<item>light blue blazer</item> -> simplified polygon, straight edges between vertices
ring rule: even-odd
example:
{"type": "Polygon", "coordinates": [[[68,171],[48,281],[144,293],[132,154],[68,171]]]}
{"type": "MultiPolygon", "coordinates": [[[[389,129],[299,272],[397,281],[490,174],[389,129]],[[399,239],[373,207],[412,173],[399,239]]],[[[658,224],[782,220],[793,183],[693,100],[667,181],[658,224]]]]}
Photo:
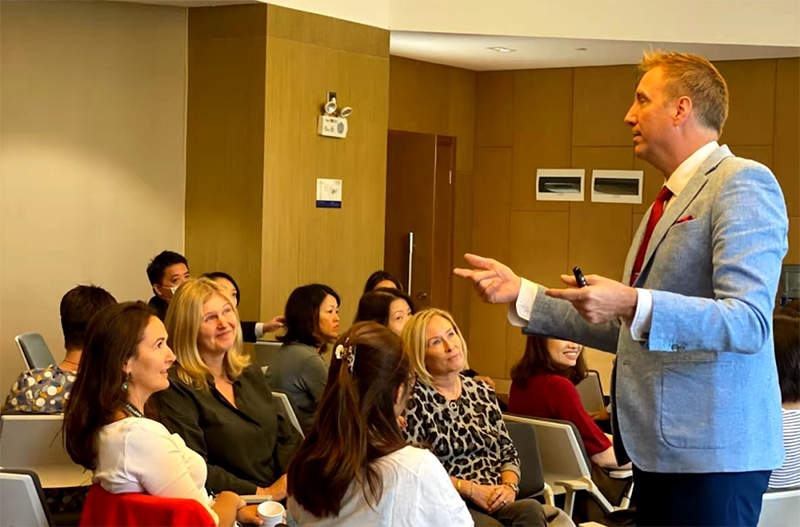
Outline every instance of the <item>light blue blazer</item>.
{"type": "MultiPolygon", "coordinates": [[[[772,317],[782,261],[787,251],[788,220],[782,192],[771,171],[761,164],[734,156],[725,145],[710,154],[655,227],[636,286],[651,290],[653,295],[652,325],[646,342],[633,341],[629,329],[617,323],[591,324],[582,319],[568,302],[550,298],[539,288],[526,333],[550,335],[618,354],[611,395],[615,420],[615,447],[619,460],[631,459],[640,470],[663,473],[676,472],[700,473],[769,470],[779,467],[783,460],[781,404],[773,346],[772,317]],[[675,224],[689,215],[694,219],[675,224]]],[[[621,281],[627,284],[649,215],[649,210],[635,235],[621,281]]]]}

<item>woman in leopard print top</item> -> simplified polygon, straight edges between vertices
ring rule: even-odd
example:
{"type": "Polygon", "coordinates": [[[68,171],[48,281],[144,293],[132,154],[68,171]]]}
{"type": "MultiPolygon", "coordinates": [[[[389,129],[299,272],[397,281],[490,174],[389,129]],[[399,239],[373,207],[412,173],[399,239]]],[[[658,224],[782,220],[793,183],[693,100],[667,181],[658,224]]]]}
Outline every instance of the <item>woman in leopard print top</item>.
{"type": "Polygon", "coordinates": [[[486,384],[464,376],[460,373],[467,368],[467,347],[450,313],[436,309],[428,309],[415,314],[404,328],[403,337],[417,371],[418,381],[407,408],[405,434],[409,441],[429,446],[447,471],[453,484],[467,504],[476,526],[513,525],[546,525],[545,513],[540,503],[530,499],[516,500],[520,472],[517,452],[508,434],[493,390],[486,384]]]}

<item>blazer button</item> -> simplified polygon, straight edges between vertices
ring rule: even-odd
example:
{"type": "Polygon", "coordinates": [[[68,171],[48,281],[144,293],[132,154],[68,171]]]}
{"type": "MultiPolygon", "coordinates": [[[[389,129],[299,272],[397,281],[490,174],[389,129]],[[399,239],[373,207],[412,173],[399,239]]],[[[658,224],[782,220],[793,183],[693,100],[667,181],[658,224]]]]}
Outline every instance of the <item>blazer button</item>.
{"type": "Polygon", "coordinates": [[[673,344],[671,349],[674,351],[684,351],[685,349],[685,347],[678,344],[673,344]]]}

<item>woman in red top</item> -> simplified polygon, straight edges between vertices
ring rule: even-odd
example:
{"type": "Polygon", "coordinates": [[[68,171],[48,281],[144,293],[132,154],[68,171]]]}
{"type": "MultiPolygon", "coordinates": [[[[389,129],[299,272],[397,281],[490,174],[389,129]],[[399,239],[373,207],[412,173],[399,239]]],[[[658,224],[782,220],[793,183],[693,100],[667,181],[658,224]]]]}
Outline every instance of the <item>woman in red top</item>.
{"type": "Polygon", "coordinates": [[[611,469],[630,468],[629,464],[621,468],[616,459],[610,439],[604,434],[585,410],[575,387],[586,375],[586,368],[582,355],[582,346],[571,342],[529,335],[523,357],[510,371],[513,382],[510,390],[508,408],[511,413],[543,418],[564,420],[575,424],[583,441],[588,455],[593,463],[602,467],[611,469]]]}

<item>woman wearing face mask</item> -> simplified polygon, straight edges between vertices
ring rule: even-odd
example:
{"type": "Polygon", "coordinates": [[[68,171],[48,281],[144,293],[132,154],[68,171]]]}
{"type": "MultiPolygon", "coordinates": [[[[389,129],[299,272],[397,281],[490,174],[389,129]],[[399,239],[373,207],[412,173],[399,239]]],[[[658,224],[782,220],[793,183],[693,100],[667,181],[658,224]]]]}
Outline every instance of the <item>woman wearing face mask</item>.
{"type": "Polygon", "coordinates": [[[208,473],[207,487],[214,492],[229,490],[242,494],[270,494],[274,500],[283,500],[287,494],[285,473],[289,459],[301,440],[300,434],[292,427],[280,404],[273,398],[271,389],[258,366],[251,364],[249,357],[243,350],[235,302],[223,288],[213,281],[202,278],[182,285],[173,301],[167,316],[170,344],[177,356],[177,362],[170,372],[170,388],[160,394],[161,414],[167,428],[181,436],[188,446],[200,454],[206,461],[208,473]]]}
{"type": "Polygon", "coordinates": [[[283,343],[279,351],[271,361],[266,374],[272,388],[286,394],[290,401],[303,431],[307,433],[311,425],[324,389],[328,374],[327,367],[321,355],[329,345],[337,339],[339,332],[339,296],[332,288],[321,284],[311,284],[294,289],[288,300],[285,309],[286,334],[277,339],[283,343]]]}
{"type": "Polygon", "coordinates": [[[396,334],[401,335],[406,322],[413,314],[414,310],[411,298],[400,290],[392,288],[380,288],[364,294],[360,299],[354,323],[370,321],[386,326],[396,334]]]}
{"type": "Polygon", "coordinates": [[[329,377],[316,419],[308,435],[289,468],[289,510],[299,526],[332,526],[365,525],[377,526],[410,525],[418,527],[472,526],[471,518],[438,460],[428,451],[407,445],[395,420],[403,412],[414,381],[410,362],[399,337],[375,322],[356,323],[340,340],[331,363],[329,377]]]}
{"type": "Polygon", "coordinates": [[[81,375],[76,379],[64,418],[64,434],[67,450],[73,461],[94,472],[93,481],[111,493],[145,493],[161,497],[193,499],[204,505],[218,526],[231,526],[235,520],[260,524],[254,507],[245,507],[236,493],[222,492],[214,500],[206,490],[206,465],[202,458],[187,447],[181,437],[169,433],[163,425],[147,417],[150,413],[148,403],[151,395],[169,387],[167,371],[176,358],[167,344],[167,333],[162,322],[142,302],[129,302],[108,307],[98,313],[89,324],[81,361],[81,375]]]}
{"type": "Polygon", "coordinates": [[[517,414],[571,421],[578,428],[591,461],[599,466],[610,469],[629,468],[619,466],[615,456],[611,442],[585,410],[575,387],[586,375],[586,368],[582,354],[582,346],[572,342],[529,335],[523,357],[511,370],[512,384],[509,397],[509,412],[517,414]]]}

